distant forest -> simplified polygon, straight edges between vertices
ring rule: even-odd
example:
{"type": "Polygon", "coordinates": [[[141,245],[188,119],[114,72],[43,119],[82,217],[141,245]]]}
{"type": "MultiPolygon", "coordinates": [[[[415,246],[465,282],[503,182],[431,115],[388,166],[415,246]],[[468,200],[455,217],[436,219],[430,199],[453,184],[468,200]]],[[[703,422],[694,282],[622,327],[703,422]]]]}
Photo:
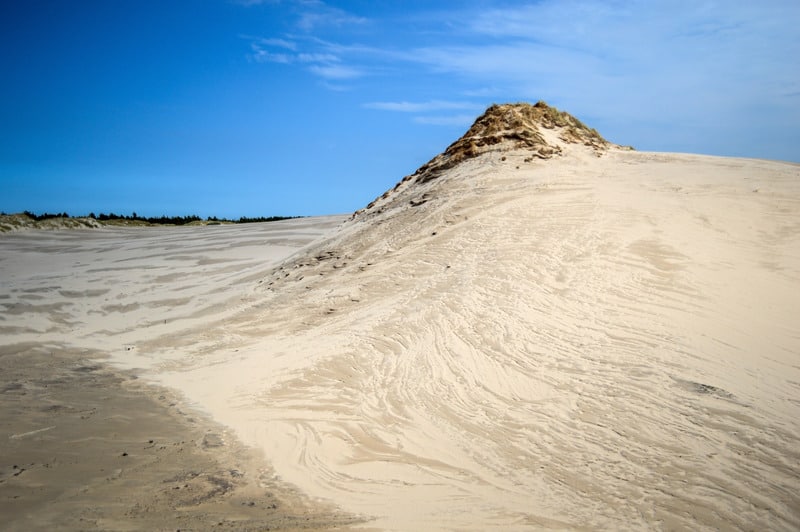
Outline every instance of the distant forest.
{"type": "MultiPolygon", "coordinates": [[[[130,215],[119,215],[112,212],[107,214],[103,213],[96,215],[93,212],[84,217],[95,219],[101,222],[119,220],[145,222],[150,224],[171,225],[184,225],[193,222],[205,221],[197,215],[179,216],[141,217],[135,211],[130,215]]],[[[210,216],[204,220],[210,223],[245,223],[268,222],[298,218],[298,216],[291,217],[283,216],[257,217],[241,217],[237,219],[218,218],[215,216],[210,216]]],[[[38,214],[28,211],[22,213],[29,218],[36,221],[58,218],[73,218],[67,213],[48,213],[38,214]]]]}

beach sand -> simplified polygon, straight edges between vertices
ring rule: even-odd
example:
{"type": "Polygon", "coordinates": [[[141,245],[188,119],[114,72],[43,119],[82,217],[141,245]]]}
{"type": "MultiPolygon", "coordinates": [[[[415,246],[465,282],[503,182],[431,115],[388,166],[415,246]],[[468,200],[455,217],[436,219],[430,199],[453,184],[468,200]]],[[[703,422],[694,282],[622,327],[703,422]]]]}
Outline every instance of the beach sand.
{"type": "Polygon", "coordinates": [[[2,530],[326,530],[359,522],[328,504],[313,501],[278,479],[261,451],[243,446],[229,430],[186,403],[180,393],[142,381],[135,370],[109,365],[108,349],[133,354],[140,328],[152,327],[154,319],[169,330],[169,322],[193,321],[196,313],[211,313],[231,295],[220,290],[226,282],[270,266],[336,226],[340,217],[326,217],[283,224],[224,227],[108,229],[93,231],[37,231],[0,235],[0,269],[2,273],[0,371],[0,507],[2,530]],[[205,279],[220,279],[206,292],[198,288],[205,279]],[[213,257],[204,254],[211,245],[213,257]]]}
{"type": "Polygon", "coordinates": [[[242,447],[225,428],[181,405],[181,400],[167,389],[157,389],[139,382],[131,372],[112,371],[97,358],[97,353],[74,351],[59,345],[3,345],[0,355],[3,371],[0,380],[0,457],[0,512],[3,530],[294,530],[326,530],[355,521],[332,508],[310,503],[306,498],[274,480],[274,475],[259,452],[242,447]]]}
{"type": "Polygon", "coordinates": [[[232,227],[24,232],[0,236],[3,357],[14,371],[3,375],[1,512],[22,528],[65,520],[79,529],[83,518],[101,528],[180,527],[178,519],[253,520],[253,529],[272,522],[295,526],[303,508],[317,528],[340,525],[388,530],[641,529],[797,529],[800,521],[800,165],[768,161],[627,151],[613,146],[601,153],[580,145],[564,145],[562,155],[544,161],[523,150],[495,150],[462,162],[429,180],[407,180],[359,215],[232,227]],[[78,483],[57,473],[74,469],[87,477],[78,483]]]}

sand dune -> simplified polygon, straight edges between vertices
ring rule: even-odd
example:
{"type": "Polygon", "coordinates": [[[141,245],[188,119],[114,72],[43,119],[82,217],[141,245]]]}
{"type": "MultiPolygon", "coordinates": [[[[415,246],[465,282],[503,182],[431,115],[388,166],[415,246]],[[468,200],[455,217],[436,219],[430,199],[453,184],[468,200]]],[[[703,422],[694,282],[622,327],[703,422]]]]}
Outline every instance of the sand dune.
{"type": "MultiPolygon", "coordinates": [[[[140,233],[87,233],[73,242],[52,234],[3,236],[3,276],[15,290],[4,292],[3,335],[33,342],[61,334],[73,344],[107,351],[115,363],[175,389],[266,455],[278,478],[304,493],[371,520],[362,526],[390,530],[437,529],[798,529],[800,522],[800,165],[766,161],[630,151],[582,135],[580,126],[555,121],[537,129],[534,145],[505,135],[489,143],[472,136],[344,223],[332,218],[299,246],[283,246],[277,235],[258,236],[254,225],[211,233],[210,228],[140,233]],[[6,254],[27,247],[44,250],[39,271],[6,254]],[[57,252],[61,264],[44,263],[57,252]]],[[[302,221],[279,222],[294,232],[302,221]]]]}

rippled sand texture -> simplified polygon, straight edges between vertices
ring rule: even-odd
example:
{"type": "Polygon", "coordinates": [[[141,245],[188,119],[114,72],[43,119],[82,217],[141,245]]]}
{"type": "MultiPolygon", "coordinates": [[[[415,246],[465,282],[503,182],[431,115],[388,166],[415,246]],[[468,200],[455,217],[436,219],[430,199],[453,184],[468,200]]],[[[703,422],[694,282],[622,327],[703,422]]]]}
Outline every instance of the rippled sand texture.
{"type": "Polygon", "coordinates": [[[341,215],[232,226],[124,228],[43,231],[33,230],[0,235],[0,306],[0,332],[5,342],[63,342],[70,346],[126,352],[125,362],[135,365],[136,345],[141,339],[167,335],[175,331],[204,327],[209,320],[218,320],[237,309],[246,288],[273,266],[321,236],[331,232],[343,219],[341,215]]]}
{"type": "Polygon", "coordinates": [[[287,263],[257,286],[257,303],[210,336],[229,342],[206,350],[187,347],[187,362],[161,378],[185,391],[273,458],[278,473],[311,495],[335,501],[347,510],[379,517],[371,525],[386,529],[519,527],[796,529],[800,524],[800,171],[798,165],[694,156],[611,151],[600,158],[577,149],[563,158],[525,163],[526,152],[495,153],[464,163],[425,185],[409,185],[345,226],[337,236],[287,263]]]}
{"type": "MultiPolygon", "coordinates": [[[[121,338],[135,350],[112,349],[118,363],[141,366],[148,376],[180,390],[249,443],[264,450],[279,478],[353,513],[374,517],[366,526],[381,529],[667,528],[795,530],[800,525],[800,166],[752,160],[610,150],[602,156],[576,148],[548,161],[529,160],[525,151],[492,152],[464,162],[423,184],[407,183],[334,233],[260,276],[228,274],[163,280],[171,299],[191,294],[242,293],[217,309],[205,305],[162,334],[148,318],[162,315],[152,310],[137,319],[148,331],[122,325],[108,340],[121,338]]],[[[234,253],[221,242],[205,247],[202,255],[213,261],[234,253]]],[[[177,237],[172,244],[194,254],[191,241],[177,237]]],[[[138,309],[120,309],[120,316],[137,316],[138,309]]],[[[101,301],[104,295],[85,293],[86,300],[101,301]]]]}

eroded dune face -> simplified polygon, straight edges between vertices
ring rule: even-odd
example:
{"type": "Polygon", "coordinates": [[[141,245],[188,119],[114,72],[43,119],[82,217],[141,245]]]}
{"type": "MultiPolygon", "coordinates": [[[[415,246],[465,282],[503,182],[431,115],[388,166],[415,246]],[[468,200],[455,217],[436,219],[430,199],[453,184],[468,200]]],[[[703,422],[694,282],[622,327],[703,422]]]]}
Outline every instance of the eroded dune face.
{"type": "MultiPolygon", "coordinates": [[[[570,117],[541,107],[500,106],[445,152],[326,237],[261,275],[214,277],[202,285],[203,294],[225,294],[218,305],[166,333],[129,332],[125,341],[136,343],[136,365],[150,365],[149,376],[172,386],[265,453],[280,478],[347,511],[376,518],[365,526],[381,529],[668,528],[797,529],[800,522],[800,166],[783,163],[674,154],[639,153],[613,146],[570,117]]],[[[231,255],[230,246],[212,246],[207,236],[204,257],[231,255]]],[[[114,354],[123,363],[130,354],[120,350],[114,354]]]]}
{"type": "Polygon", "coordinates": [[[262,447],[279,475],[313,496],[331,500],[351,511],[379,518],[370,525],[388,529],[469,529],[542,527],[635,528],[797,528],[800,524],[800,328],[800,168],[792,164],[674,154],[639,153],[598,142],[565,142],[562,127],[539,128],[544,143],[557,148],[543,158],[507,140],[486,144],[452,166],[434,164],[436,175],[419,172],[354,217],[333,237],[282,265],[254,289],[258,304],[224,325],[239,352],[215,348],[165,378],[236,429],[250,443],[262,447]]]}

